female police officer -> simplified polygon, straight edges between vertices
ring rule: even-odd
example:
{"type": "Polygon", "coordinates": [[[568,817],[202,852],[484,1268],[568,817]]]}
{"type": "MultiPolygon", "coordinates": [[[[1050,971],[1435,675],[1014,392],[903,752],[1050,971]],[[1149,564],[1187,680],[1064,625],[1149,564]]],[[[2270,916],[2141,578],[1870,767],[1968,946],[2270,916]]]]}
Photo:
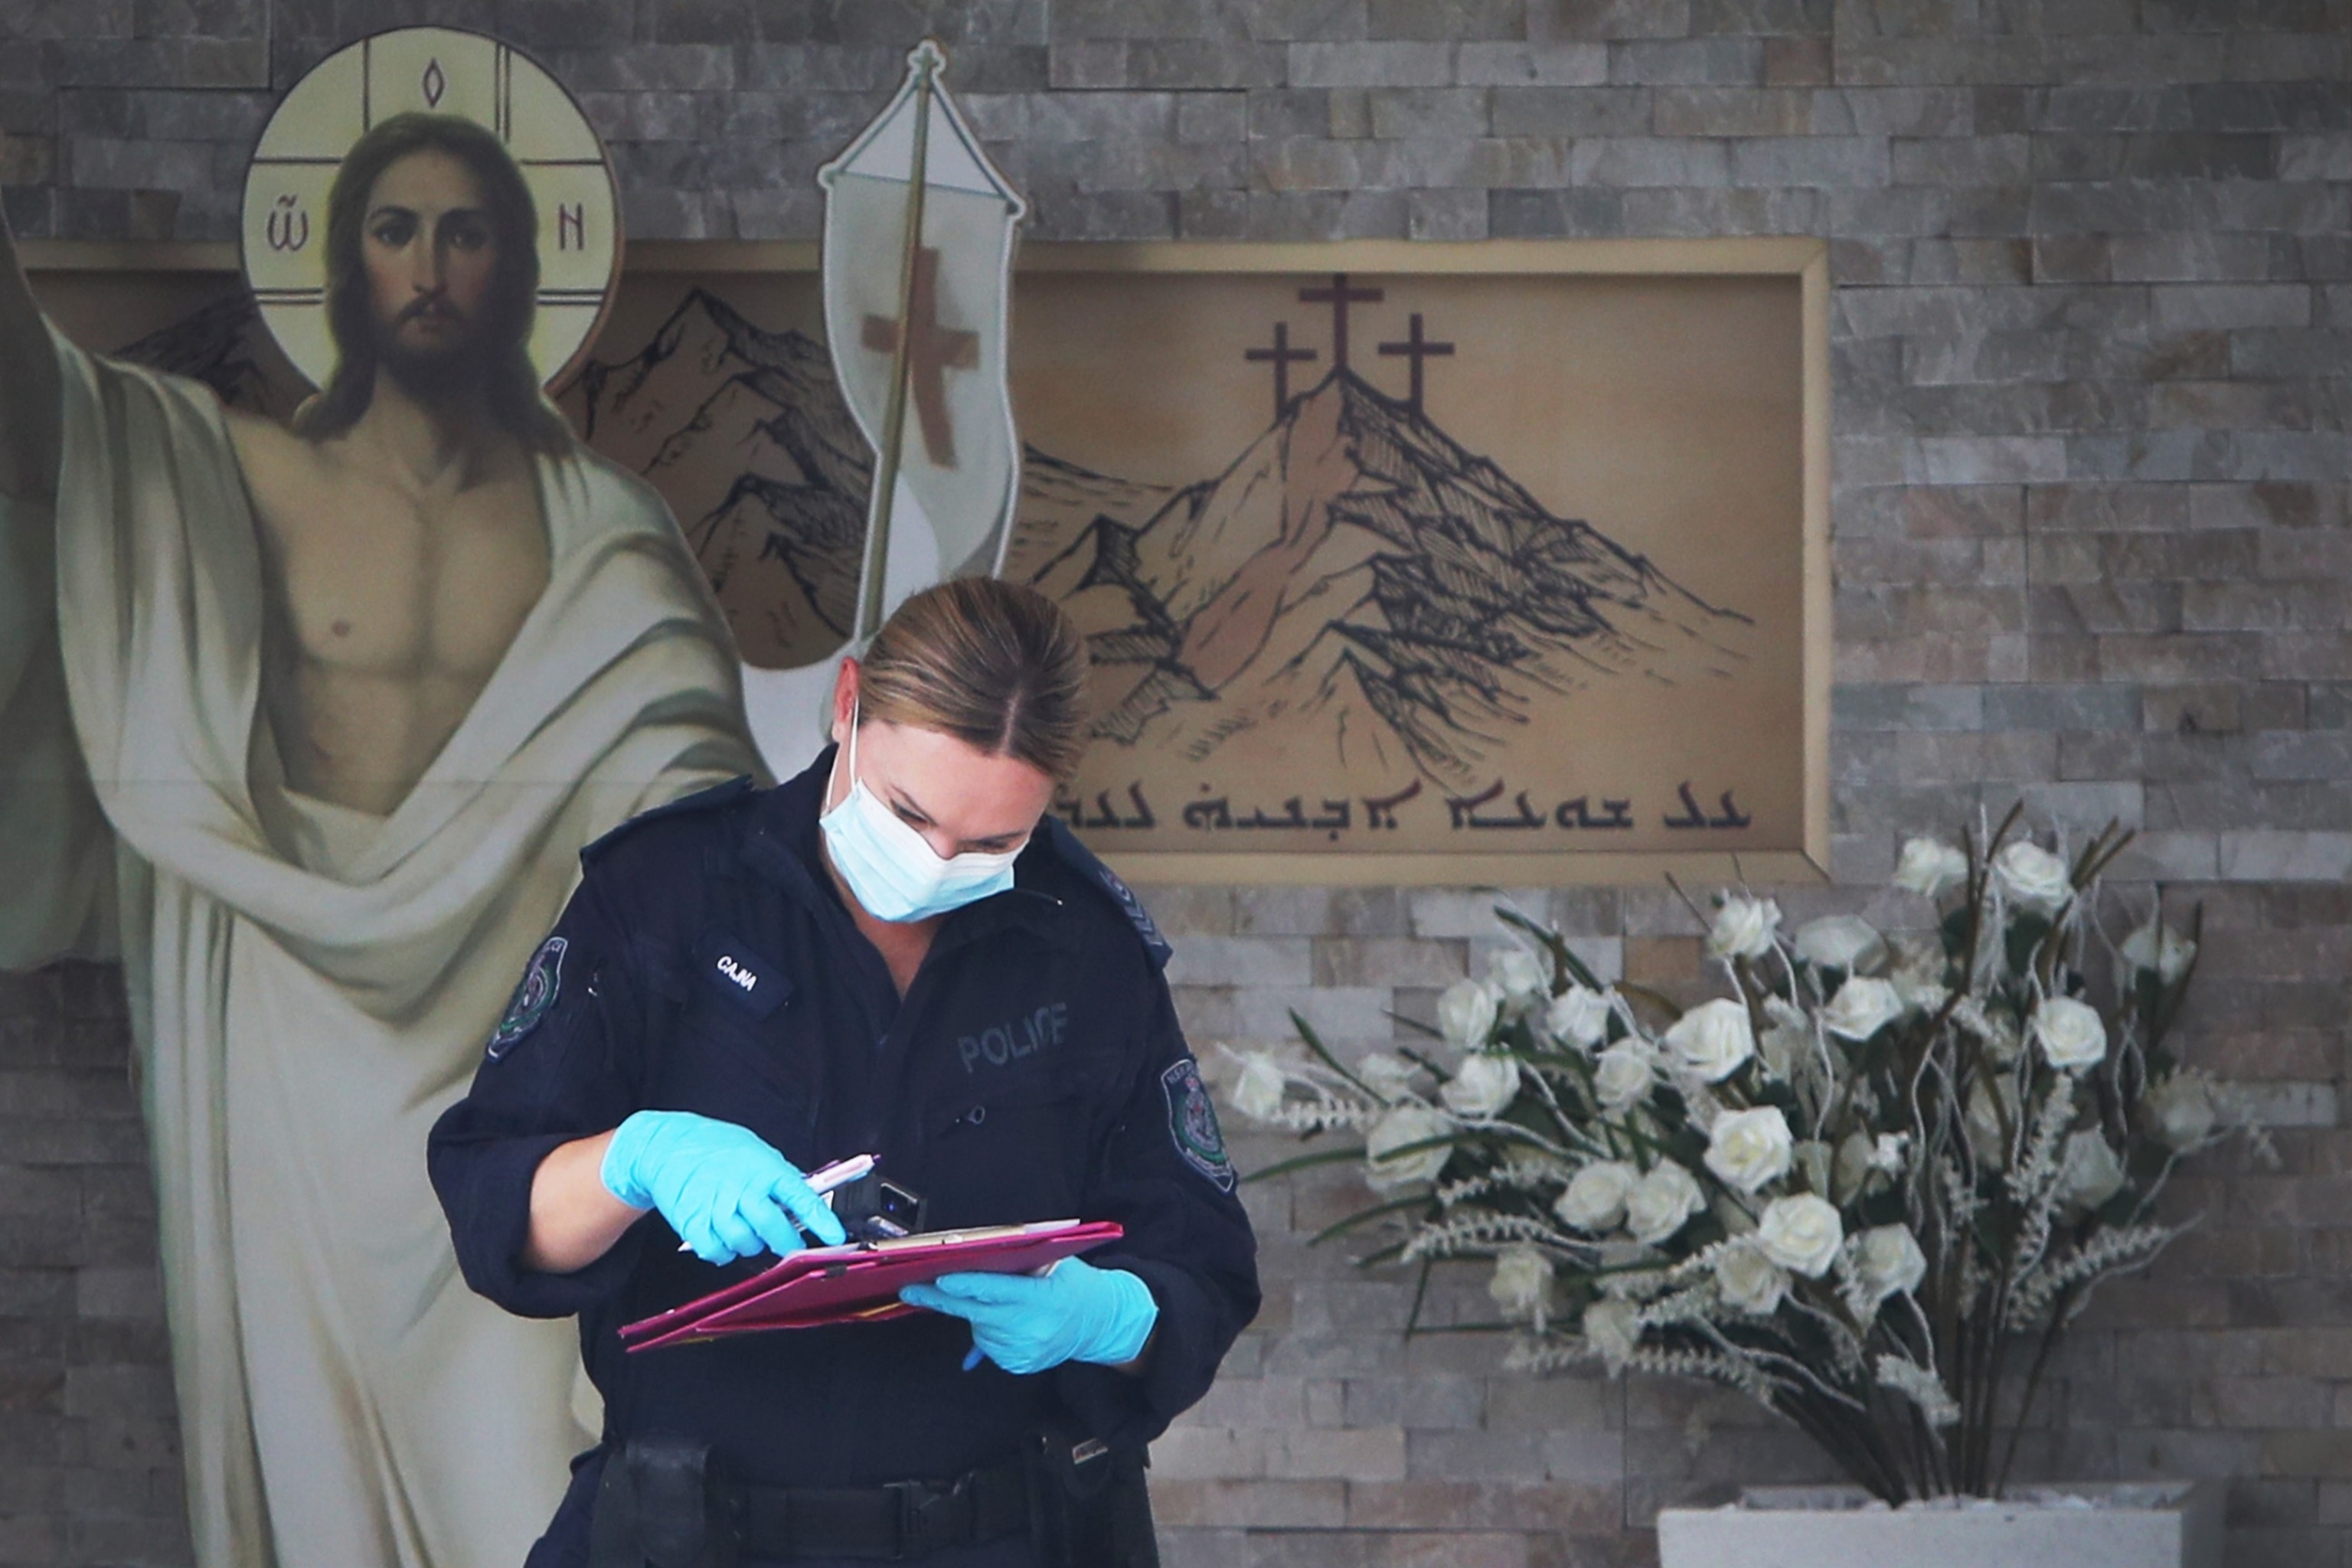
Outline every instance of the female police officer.
{"type": "Polygon", "coordinates": [[[1201,1394],[1258,1302],[1252,1239],[1214,1121],[1159,970],[1169,952],[1131,893],[1045,811],[1084,750],[1085,647],[1059,608],[1030,590],[962,579],[908,600],[836,685],[832,746],[803,773],[767,792],[741,781],[636,818],[583,854],[584,879],[525,976],[469,1090],[434,1130],[428,1161],[469,1284],[516,1313],[580,1316],[584,1361],[605,1403],[605,1425],[530,1564],[825,1563],[909,1556],[945,1568],[1152,1561],[1139,1450],[1201,1394]],[[726,1279],[710,1266],[842,1235],[801,1173],[830,1160],[871,1151],[892,1180],[927,1197],[934,1229],[1072,1216],[1120,1221],[1125,1239],[1041,1278],[951,1275],[908,1298],[931,1310],[893,1321],[766,1333],[625,1356],[616,1328],[705,1293],[726,1279]]]}

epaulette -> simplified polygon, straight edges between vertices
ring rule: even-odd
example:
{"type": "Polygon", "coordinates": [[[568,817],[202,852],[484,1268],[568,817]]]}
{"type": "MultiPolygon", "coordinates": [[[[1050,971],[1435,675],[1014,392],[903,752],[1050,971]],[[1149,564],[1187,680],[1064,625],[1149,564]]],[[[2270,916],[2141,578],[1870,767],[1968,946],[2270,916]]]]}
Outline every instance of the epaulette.
{"type": "Polygon", "coordinates": [[[751,775],[740,775],[647,809],[619,824],[582,849],[580,858],[584,868],[626,837],[656,820],[709,810],[755,793],[758,786],[751,775]]]}
{"type": "Polygon", "coordinates": [[[1040,821],[1056,856],[1084,879],[1093,881],[1118,905],[1140,937],[1156,967],[1164,968],[1173,951],[1134,891],[1079,840],[1062,818],[1049,814],[1040,821]]]}

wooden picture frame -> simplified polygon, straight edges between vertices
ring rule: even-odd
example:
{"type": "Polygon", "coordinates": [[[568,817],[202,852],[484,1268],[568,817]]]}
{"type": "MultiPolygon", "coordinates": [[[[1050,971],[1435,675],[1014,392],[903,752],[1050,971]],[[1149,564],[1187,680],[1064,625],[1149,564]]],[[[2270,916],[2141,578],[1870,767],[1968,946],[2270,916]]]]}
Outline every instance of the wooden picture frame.
{"type": "MultiPolygon", "coordinates": [[[[1024,335],[1055,364],[1032,364],[1030,405],[1051,404],[1037,377],[1083,377],[1081,333],[1064,319],[1127,296],[1219,300],[1339,273],[1400,296],[1391,317],[1410,304],[1413,289],[1459,301],[1465,289],[1521,287],[1530,300],[1554,285],[1623,286],[1669,303],[1678,284],[1747,283],[1788,300],[1796,338],[1783,377],[1791,516],[1779,519],[1775,545],[1797,625],[1776,631],[1786,668],[1775,667],[1772,700],[1793,718],[1766,737],[1786,785],[1773,832],[1709,831],[1689,848],[1644,832],[1645,847],[1615,849],[1609,839],[1569,833],[1570,802],[1526,791],[1460,810],[1477,792],[1466,784],[1448,801],[1458,828],[1533,829],[1517,837],[1465,831],[1443,848],[1332,848],[1315,841],[1332,815],[1269,816],[1271,799],[1255,813],[1268,833],[1202,849],[1135,847],[1135,833],[1086,829],[1115,868],[1133,880],[1165,883],[1378,885],[1649,884],[1667,873],[1704,879],[1737,873],[1759,881],[1825,879],[1829,864],[1829,735],[1832,668],[1827,245],[1812,237],[1708,240],[1500,241],[1454,244],[1368,241],[1293,245],[1171,243],[1026,245],[1020,253],[1014,324],[1016,403],[1023,398],[1024,335]]],[[[595,357],[609,365],[637,346],[631,335],[692,288],[813,292],[818,256],[814,242],[639,242],[629,246],[622,296],[595,357]],[[632,288],[655,302],[631,314],[632,288]]],[[[185,300],[236,278],[233,246],[27,242],[19,247],[37,289],[62,300],[141,293],[132,274],[158,280],[144,291],[158,300],[185,300]]],[[[1717,829],[1741,816],[1728,792],[1685,786],[1681,808],[1654,789],[1633,816],[1717,829]]],[[[1415,312],[1412,390],[1402,399],[1382,391],[1374,410],[1421,412],[1422,326],[1415,312]]],[[[109,309],[112,329],[152,331],[167,307],[109,309]]],[[[1116,824],[1121,805],[1103,788],[1105,816],[1096,811],[1092,779],[1074,807],[1081,821],[1116,824]]],[[[1023,406],[1024,436],[1050,443],[1073,426],[1067,407],[1040,420],[1039,435],[1023,406]]],[[[1154,389],[1161,412],[1187,404],[1181,383],[1154,389]]],[[[1658,553],[1669,577],[1708,549],[1658,553]]],[[[1484,452],[1484,426],[1465,435],[1455,456],[1484,452]]],[[[1163,794],[1158,821],[1202,791],[1163,794]]],[[[1171,490],[1196,467],[1154,477],[1157,490],[1171,490]]],[[[1251,354],[1282,374],[1283,338],[1271,352],[1251,354]]],[[[1289,398],[1276,385],[1276,419],[1310,395],[1289,398]]],[[[1727,359],[1724,379],[1753,373],[1727,359]]],[[[1322,342],[1327,365],[1345,337],[1322,342]]],[[[1556,521],[1570,515],[1567,506],[1545,503],[1556,521]]],[[[1402,331],[1402,321],[1381,321],[1375,332],[1402,331]]],[[[1467,355],[1435,369],[1453,375],[1467,355]]],[[[71,332],[75,308],[58,316],[71,332]]]]}

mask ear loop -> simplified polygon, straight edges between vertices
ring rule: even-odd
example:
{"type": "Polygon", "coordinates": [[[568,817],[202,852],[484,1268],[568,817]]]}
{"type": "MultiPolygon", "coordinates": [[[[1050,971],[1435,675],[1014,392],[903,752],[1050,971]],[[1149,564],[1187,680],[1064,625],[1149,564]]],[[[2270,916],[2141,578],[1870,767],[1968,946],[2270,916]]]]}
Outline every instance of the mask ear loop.
{"type": "MultiPolygon", "coordinates": [[[[856,741],[859,715],[860,697],[854,694],[850,735],[844,750],[847,756],[851,780],[849,790],[845,793],[843,804],[846,804],[849,795],[854,793],[857,785],[857,779],[855,769],[856,741]]],[[[841,758],[837,753],[835,768],[840,767],[841,758]]],[[[830,777],[826,793],[830,793],[830,777]]]]}

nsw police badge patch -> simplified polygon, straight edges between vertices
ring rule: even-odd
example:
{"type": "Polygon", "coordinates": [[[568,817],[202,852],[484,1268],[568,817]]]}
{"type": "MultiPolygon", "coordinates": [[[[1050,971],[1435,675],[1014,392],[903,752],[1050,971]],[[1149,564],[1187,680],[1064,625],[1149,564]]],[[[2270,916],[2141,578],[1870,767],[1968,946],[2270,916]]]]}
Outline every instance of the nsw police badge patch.
{"type": "Polygon", "coordinates": [[[536,952],[487,1047],[488,1058],[496,1062],[537,1026],[558,995],[562,961],[569,945],[564,937],[550,936],[536,952]]]}
{"type": "Polygon", "coordinates": [[[1171,1065],[1160,1077],[1168,1105],[1171,1132],[1176,1149],[1185,1162],[1222,1191],[1231,1192],[1236,1180],[1210,1096],[1193,1059],[1188,1057],[1171,1065]]]}

